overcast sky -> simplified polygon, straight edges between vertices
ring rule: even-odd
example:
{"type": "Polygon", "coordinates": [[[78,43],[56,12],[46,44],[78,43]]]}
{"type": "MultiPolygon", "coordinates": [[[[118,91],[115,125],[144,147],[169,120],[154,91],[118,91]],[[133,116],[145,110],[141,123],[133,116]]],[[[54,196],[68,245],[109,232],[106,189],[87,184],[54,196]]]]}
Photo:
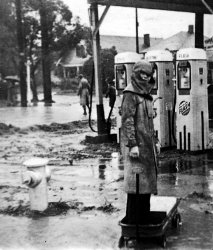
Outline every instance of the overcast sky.
{"type": "MultiPolygon", "coordinates": [[[[159,37],[166,38],[171,36],[181,31],[188,31],[188,25],[194,25],[195,19],[194,14],[190,13],[177,12],[169,11],[163,11],[143,9],[138,9],[139,32],[139,36],[143,36],[143,35],[148,33],[152,37],[159,37]]],[[[117,7],[111,6],[101,26],[100,30],[100,34],[105,35],[135,36],[135,9],[133,8],[117,7]]],[[[81,23],[89,25],[88,15],[88,11],[89,5],[87,4],[87,0],[63,0],[65,4],[67,4],[72,12],[74,16],[79,16],[81,19],[81,23]]],[[[213,37],[213,15],[204,15],[204,35],[208,37],[213,37]]],[[[99,18],[105,7],[99,6],[99,18]]]]}

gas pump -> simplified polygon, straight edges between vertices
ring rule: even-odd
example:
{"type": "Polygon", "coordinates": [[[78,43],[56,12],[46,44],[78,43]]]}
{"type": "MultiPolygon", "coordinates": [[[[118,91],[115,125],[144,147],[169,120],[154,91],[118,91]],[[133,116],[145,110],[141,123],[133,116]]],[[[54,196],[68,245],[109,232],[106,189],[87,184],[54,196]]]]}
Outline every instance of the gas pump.
{"type": "Polygon", "coordinates": [[[131,80],[132,69],[135,63],[141,60],[141,55],[138,54],[133,52],[124,52],[117,54],[115,57],[115,70],[116,90],[116,104],[115,102],[116,116],[117,125],[116,129],[117,137],[117,142],[119,143],[120,142],[120,138],[121,118],[121,108],[123,93],[123,91],[131,80]]]}
{"type": "Polygon", "coordinates": [[[177,124],[177,149],[181,150],[196,151],[204,150],[208,148],[208,143],[209,127],[208,118],[209,114],[208,109],[207,81],[207,59],[205,51],[203,49],[193,48],[187,49],[182,49],[177,52],[177,106],[176,104],[177,121],[176,126],[177,124]]]}
{"type": "Polygon", "coordinates": [[[172,130],[172,116],[172,112],[174,101],[174,86],[172,81],[173,75],[173,58],[172,54],[168,51],[164,50],[158,50],[154,51],[150,51],[146,53],[145,58],[146,59],[153,64],[153,69],[154,71],[153,76],[155,81],[155,85],[151,92],[154,100],[154,108],[158,114],[153,121],[156,135],[162,148],[166,148],[171,147],[175,145],[172,135],[173,131],[172,130]]]}

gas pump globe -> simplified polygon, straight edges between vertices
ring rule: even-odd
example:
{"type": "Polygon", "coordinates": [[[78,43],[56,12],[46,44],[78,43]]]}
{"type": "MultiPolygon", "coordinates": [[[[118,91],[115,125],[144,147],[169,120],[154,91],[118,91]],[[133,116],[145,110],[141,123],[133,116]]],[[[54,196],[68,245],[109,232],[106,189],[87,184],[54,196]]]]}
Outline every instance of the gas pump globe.
{"type": "Polygon", "coordinates": [[[117,93],[115,107],[116,111],[116,115],[117,127],[116,126],[117,134],[117,139],[118,143],[120,142],[120,138],[121,118],[121,112],[120,114],[121,108],[123,93],[123,91],[126,87],[129,82],[131,81],[132,69],[135,63],[141,60],[141,55],[138,54],[133,52],[122,52],[124,53],[120,53],[115,56],[115,73],[116,87],[117,93]]]}
{"type": "Polygon", "coordinates": [[[195,151],[206,150],[208,147],[209,123],[208,101],[207,86],[207,60],[205,51],[202,49],[192,48],[187,49],[182,49],[177,52],[177,101],[176,105],[177,123],[177,135],[176,133],[177,141],[177,149],[182,150],[195,151]]]}
{"type": "Polygon", "coordinates": [[[150,51],[146,53],[145,58],[146,59],[153,64],[153,77],[155,81],[155,85],[151,92],[154,100],[154,108],[158,114],[154,120],[153,119],[155,132],[160,144],[161,148],[166,148],[174,146],[175,144],[173,139],[174,131],[171,130],[175,128],[172,123],[176,121],[172,121],[172,115],[174,100],[174,86],[172,81],[173,75],[173,58],[172,54],[168,51],[164,50],[158,50],[154,51],[150,51]]]}

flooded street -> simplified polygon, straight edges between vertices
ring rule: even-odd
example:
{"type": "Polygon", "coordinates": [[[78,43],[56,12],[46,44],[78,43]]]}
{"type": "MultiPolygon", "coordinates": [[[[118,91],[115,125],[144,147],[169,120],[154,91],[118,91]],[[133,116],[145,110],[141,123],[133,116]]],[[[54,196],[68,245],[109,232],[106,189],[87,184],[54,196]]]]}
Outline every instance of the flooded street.
{"type": "MultiPolygon", "coordinates": [[[[39,102],[35,105],[31,104],[27,107],[0,107],[1,120],[0,121],[2,123],[11,124],[15,126],[22,127],[26,127],[31,126],[37,124],[49,124],[53,122],[59,123],[63,123],[75,121],[87,118],[83,114],[82,108],[79,104],[79,98],[76,94],[66,95],[58,95],[55,93],[53,93],[53,100],[56,102],[49,106],[45,106],[44,102],[39,102]]],[[[92,113],[92,119],[96,119],[96,108],[94,103],[92,113]]],[[[43,99],[43,97],[40,93],[39,100],[43,99]]],[[[95,96],[93,99],[95,102],[95,96]]],[[[108,105],[105,106],[108,108],[108,105]]],[[[107,102],[109,101],[105,100],[107,102]]]]}
{"type": "MultiPolygon", "coordinates": [[[[0,161],[0,250],[15,249],[33,250],[54,249],[119,249],[118,245],[121,234],[121,227],[117,224],[125,216],[126,195],[123,191],[123,163],[116,144],[91,145],[84,142],[85,135],[95,135],[88,126],[88,117],[84,117],[76,96],[62,96],[56,95],[52,98],[57,102],[48,108],[42,102],[36,107],[21,108],[17,107],[0,108],[1,122],[6,125],[1,128],[0,161]],[[21,183],[21,173],[26,170],[22,165],[23,161],[35,156],[49,159],[48,165],[51,170],[51,178],[48,184],[48,197],[49,205],[56,205],[57,211],[34,216],[29,209],[29,194],[27,186],[21,183]],[[8,127],[9,123],[18,128],[8,127]]],[[[213,249],[213,159],[211,153],[194,155],[180,154],[172,150],[160,153],[160,163],[158,172],[158,196],[173,196],[182,198],[178,208],[183,222],[180,229],[169,228],[167,238],[167,249],[213,249]]],[[[160,245],[153,239],[148,241],[139,242],[135,249],[161,249],[160,245]]],[[[106,109],[108,112],[108,100],[106,100],[106,109]]],[[[121,247],[126,250],[131,247],[121,247]]],[[[95,119],[96,115],[94,110],[93,114],[95,119]]]]}

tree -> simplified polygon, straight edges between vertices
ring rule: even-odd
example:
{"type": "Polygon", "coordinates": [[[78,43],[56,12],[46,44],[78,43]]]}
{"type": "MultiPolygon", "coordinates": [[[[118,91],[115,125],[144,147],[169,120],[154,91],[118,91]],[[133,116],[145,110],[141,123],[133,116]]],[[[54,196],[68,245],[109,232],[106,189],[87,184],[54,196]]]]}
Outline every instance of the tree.
{"type": "MultiPolygon", "coordinates": [[[[103,92],[106,92],[108,86],[107,85],[106,80],[107,78],[114,79],[114,58],[117,53],[116,49],[113,45],[113,47],[109,49],[101,49],[101,70],[102,68],[101,75],[101,80],[103,84],[103,92]]],[[[84,64],[83,69],[83,73],[91,83],[92,79],[94,82],[94,75],[93,77],[94,67],[94,62],[92,57],[84,64]]]]}
{"type": "Polygon", "coordinates": [[[41,61],[41,53],[39,44],[38,40],[40,29],[38,20],[34,17],[30,15],[27,15],[28,11],[23,18],[24,20],[23,24],[24,26],[25,48],[25,60],[29,59],[31,64],[30,66],[31,82],[31,89],[33,94],[33,98],[32,101],[34,102],[38,102],[37,88],[35,78],[35,73],[39,66],[41,61]]]}
{"type": "Polygon", "coordinates": [[[17,74],[18,60],[18,52],[16,32],[16,22],[14,12],[15,14],[15,10],[13,2],[10,0],[1,0],[0,3],[0,73],[4,76],[9,75],[13,75],[17,74]]]}
{"type": "Polygon", "coordinates": [[[25,42],[26,45],[25,50],[25,56],[31,59],[32,66],[32,70],[31,74],[33,78],[37,65],[38,67],[40,60],[42,63],[43,81],[44,93],[44,100],[47,104],[52,102],[51,85],[51,73],[52,57],[52,53],[59,48],[60,39],[65,35],[67,30],[71,24],[72,13],[64,3],[60,0],[23,0],[24,4],[23,5],[24,20],[25,42]],[[41,44],[41,50],[37,47],[41,44]],[[41,54],[39,57],[39,52],[41,54]]]}
{"type": "Polygon", "coordinates": [[[3,75],[12,73],[17,74],[20,51],[20,41],[22,40],[22,58],[26,62],[27,58],[30,58],[31,62],[31,76],[34,80],[34,73],[42,60],[44,76],[43,82],[44,88],[44,102],[52,102],[50,73],[56,53],[60,56],[69,49],[75,48],[78,43],[83,39],[86,39],[91,45],[91,39],[89,39],[91,32],[90,28],[81,25],[79,18],[73,20],[72,13],[64,3],[60,0],[0,0],[0,7],[1,12],[0,19],[0,54],[1,58],[0,63],[0,71],[3,75]],[[16,22],[18,14],[21,16],[21,20],[18,34],[19,36],[19,49],[16,37],[16,22]],[[21,4],[22,8],[20,14],[20,7],[18,13],[15,3],[21,4]],[[22,32],[22,38],[20,40],[20,35],[22,32]],[[8,63],[5,65],[5,60],[8,63]]]}
{"type": "Polygon", "coordinates": [[[113,47],[109,49],[102,49],[101,52],[101,66],[102,70],[101,75],[101,80],[103,84],[103,92],[106,92],[108,85],[107,87],[106,79],[108,78],[112,80],[113,78],[114,80],[114,58],[117,53],[115,47],[113,47]]]}
{"type": "MultiPolygon", "coordinates": [[[[40,16],[41,34],[41,38],[42,64],[43,78],[44,96],[44,100],[46,103],[50,103],[54,101],[52,101],[51,86],[51,79],[50,60],[50,36],[48,31],[49,31],[52,25],[52,23],[48,23],[47,14],[48,16],[47,3],[45,0],[39,0],[39,12],[40,16]]],[[[51,22],[51,20],[48,21],[51,22]]]]}
{"type": "Polygon", "coordinates": [[[42,66],[43,69],[44,99],[45,102],[52,102],[51,87],[51,78],[50,74],[51,70],[51,54],[53,51],[57,51],[61,50],[63,54],[63,51],[68,47],[75,46],[79,41],[79,36],[78,31],[81,31],[80,24],[76,23],[76,25],[71,24],[72,14],[68,8],[62,1],[58,0],[40,0],[35,2],[31,0],[36,8],[36,3],[38,3],[37,7],[40,15],[41,36],[42,66]]]}

